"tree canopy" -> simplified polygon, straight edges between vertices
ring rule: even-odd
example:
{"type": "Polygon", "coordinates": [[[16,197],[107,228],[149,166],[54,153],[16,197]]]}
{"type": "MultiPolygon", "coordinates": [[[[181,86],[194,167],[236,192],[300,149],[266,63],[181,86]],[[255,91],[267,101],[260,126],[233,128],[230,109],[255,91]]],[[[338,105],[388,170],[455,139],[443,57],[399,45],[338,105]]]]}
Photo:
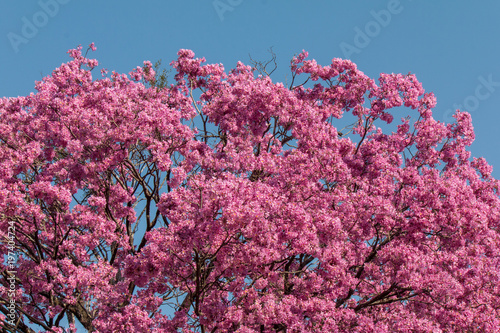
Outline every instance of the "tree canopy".
{"type": "Polygon", "coordinates": [[[457,110],[453,124],[436,121],[431,113],[437,101],[432,93],[426,93],[414,74],[381,74],[377,82],[364,74],[351,61],[334,58],[329,66],[321,66],[302,52],[291,60],[291,83],[276,83],[240,62],[229,73],[219,64],[206,64],[189,50],[180,50],[176,61],[171,64],[176,73],[171,85],[163,74],[159,79],[150,61],[126,74],[102,72],[102,78],[94,78],[98,61],[82,55],[80,47],[68,52],[72,59],[35,84],[37,92],[24,97],[0,99],[0,229],[3,277],[0,288],[0,317],[7,332],[35,332],[35,326],[49,332],[74,332],[76,320],[88,331],[113,332],[491,332],[500,326],[500,221],[498,183],[491,175],[492,169],[483,158],[472,158],[468,148],[475,139],[470,114],[457,110]],[[397,114],[402,114],[393,131],[388,130],[397,114]],[[342,129],[338,126],[350,117],[352,125],[342,129]]]}

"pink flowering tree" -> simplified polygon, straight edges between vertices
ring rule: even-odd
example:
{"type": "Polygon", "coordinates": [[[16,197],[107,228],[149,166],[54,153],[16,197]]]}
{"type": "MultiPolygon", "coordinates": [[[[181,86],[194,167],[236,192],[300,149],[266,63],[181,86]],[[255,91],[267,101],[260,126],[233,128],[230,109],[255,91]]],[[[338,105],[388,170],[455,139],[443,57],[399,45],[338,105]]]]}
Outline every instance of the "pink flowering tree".
{"type": "Polygon", "coordinates": [[[377,82],[363,74],[348,60],[335,59],[325,68],[302,53],[291,61],[292,82],[285,86],[241,63],[227,73],[221,65],[206,64],[189,50],[181,50],[172,65],[176,72],[174,84],[156,86],[155,73],[149,61],[126,75],[114,73],[95,79],[97,60],[84,57],[80,48],[68,51],[72,59],[36,84],[36,92],[24,97],[0,99],[0,216],[1,258],[0,315],[4,332],[75,332],[80,325],[90,332],[494,332],[500,325],[500,219],[499,182],[491,176],[492,169],[483,158],[473,159],[467,149],[475,139],[470,114],[456,110],[455,122],[449,125],[433,119],[434,95],[425,92],[414,75],[382,74],[377,82]],[[389,125],[395,117],[402,119],[396,126],[389,125]],[[340,123],[353,123],[341,130],[340,123]]]}

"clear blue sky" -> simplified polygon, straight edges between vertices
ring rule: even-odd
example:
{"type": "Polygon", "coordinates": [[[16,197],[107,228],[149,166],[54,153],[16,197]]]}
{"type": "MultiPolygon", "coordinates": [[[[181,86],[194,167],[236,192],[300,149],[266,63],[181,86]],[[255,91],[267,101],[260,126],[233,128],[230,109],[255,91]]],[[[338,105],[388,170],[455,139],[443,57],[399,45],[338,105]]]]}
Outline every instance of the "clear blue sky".
{"type": "Polygon", "coordinates": [[[40,79],[69,58],[66,52],[70,48],[95,42],[98,49],[92,56],[98,59],[102,67],[126,73],[146,60],[155,61],[162,58],[165,65],[174,59],[179,48],[189,48],[209,62],[223,63],[227,69],[232,68],[238,60],[249,63],[249,53],[255,59],[266,59],[271,46],[278,56],[279,67],[272,79],[281,81],[285,79],[290,58],[303,49],[309,51],[310,57],[327,66],[334,57],[350,58],[369,76],[378,77],[379,73],[415,73],[426,89],[436,94],[438,102],[435,112],[435,119],[449,121],[453,109],[460,104],[471,112],[476,133],[476,140],[471,149],[474,156],[483,156],[493,165],[495,178],[500,178],[500,159],[495,142],[499,139],[500,107],[500,24],[498,20],[500,1],[414,1],[410,0],[356,1],[234,0],[134,1],[94,1],[61,0],[21,1],[8,0],[0,2],[0,96],[12,96],[25,95],[34,90],[34,81],[40,79]]]}
{"type": "Polygon", "coordinates": [[[153,62],[162,58],[165,65],[175,59],[177,51],[182,48],[192,49],[198,57],[205,57],[209,63],[223,63],[228,70],[240,60],[249,64],[249,53],[254,59],[267,60],[270,46],[276,52],[279,67],[272,79],[282,81],[289,72],[288,64],[292,56],[304,49],[321,64],[328,65],[333,57],[350,58],[370,77],[377,78],[380,73],[415,73],[427,91],[434,91],[438,101],[434,117],[438,120],[449,122],[453,111],[459,105],[471,112],[477,140],[471,148],[473,156],[484,156],[494,167],[494,176],[500,179],[500,158],[496,142],[499,138],[500,106],[500,1],[491,0],[476,2],[462,0],[448,1],[385,0],[375,1],[219,0],[148,1],[126,0],[114,1],[40,0],[5,0],[0,2],[0,96],[16,97],[34,92],[34,81],[40,79],[69,58],[65,51],[80,44],[85,47],[94,41],[98,49],[91,56],[98,59],[102,68],[127,73],[147,59],[153,62]]]}

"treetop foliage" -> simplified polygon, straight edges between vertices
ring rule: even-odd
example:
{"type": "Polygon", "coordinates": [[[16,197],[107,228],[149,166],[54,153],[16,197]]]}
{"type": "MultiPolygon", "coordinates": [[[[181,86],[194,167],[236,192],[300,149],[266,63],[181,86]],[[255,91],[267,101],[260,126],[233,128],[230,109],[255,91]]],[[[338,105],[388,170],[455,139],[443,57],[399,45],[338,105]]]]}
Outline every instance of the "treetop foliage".
{"type": "Polygon", "coordinates": [[[48,332],[74,332],[77,320],[87,331],[110,332],[493,332],[500,324],[500,220],[498,182],[491,175],[492,168],[481,158],[472,159],[468,148],[475,139],[470,114],[457,110],[454,123],[446,124],[433,119],[434,94],[425,92],[414,74],[381,74],[377,81],[366,76],[351,61],[334,58],[329,66],[320,66],[304,52],[291,59],[291,85],[273,82],[261,63],[262,75],[241,62],[227,73],[221,64],[206,64],[189,50],[180,50],[172,66],[175,72],[172,83],[149,62],[125,75],[114,72],[93,78],[99,62],[82,55],[80,47],[68,52],[72,59],[35,84],[37,92],[24,97],[0,99],[0,229],[3,278],[0,287],[0,317],[7,332],[34,332],[33,324],[48,332]],[[383,130],[401,112],[405,112],[394,131],[383,130]],[[353,125],[341,130],[338,123],[351,116],[353,125]]]}

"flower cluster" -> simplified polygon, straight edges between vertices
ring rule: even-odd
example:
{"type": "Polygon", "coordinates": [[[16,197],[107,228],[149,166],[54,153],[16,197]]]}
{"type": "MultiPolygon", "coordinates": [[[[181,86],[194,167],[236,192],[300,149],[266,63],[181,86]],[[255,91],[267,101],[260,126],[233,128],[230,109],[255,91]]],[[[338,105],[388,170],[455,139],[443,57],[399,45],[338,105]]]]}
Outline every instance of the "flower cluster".
{"type": "MultiPolygon", "coordinates": [[[[83,56],[79,47],[68,52],[73,59],[36,84],[37,92],[25,97],[0,99],[0,237],[5,238],[9,225],[15,223],[18,257],[16,309],[22,331],[30,320],[46,331],[65,332],[60,321],[66,316],[73,333],[75,318],[90,332],[489,332],[500,326],[500,213],[499,182],[491,176],[492,169],[483,158],[471,159],[468,149],[475,137],[469,114],[457,111],[454,124],[443,124],[431,116],[436,100],[432,93],[426,93],[414,75],[382,74],[376,83],[348,60],[334,59],[329,66],[320,66],[304,52],[291,61],[292,85],[277,83],[241,63],[227,73],[221,65],[206,64],[189,50],[181,50],[172,65],[177,72],[173,85],[155,88],[155,74],[150,61],[126,74],[101,72],[104,78],[94,79],[92,73],[99,63],[83,56]],[[394,133],[377,126],[395,121],[392,108],[406,107],[408,117],[402,118],[394,133]],[[336,124],[344,117],[353,117],[352,126],[343,132],[336,124]]],[[[1,312],[6,313],[8,287],[4,280],[0,288],[1,312]]],[[[6,243],[0,246],[3,256],[8,252],[6,243]]]]}

